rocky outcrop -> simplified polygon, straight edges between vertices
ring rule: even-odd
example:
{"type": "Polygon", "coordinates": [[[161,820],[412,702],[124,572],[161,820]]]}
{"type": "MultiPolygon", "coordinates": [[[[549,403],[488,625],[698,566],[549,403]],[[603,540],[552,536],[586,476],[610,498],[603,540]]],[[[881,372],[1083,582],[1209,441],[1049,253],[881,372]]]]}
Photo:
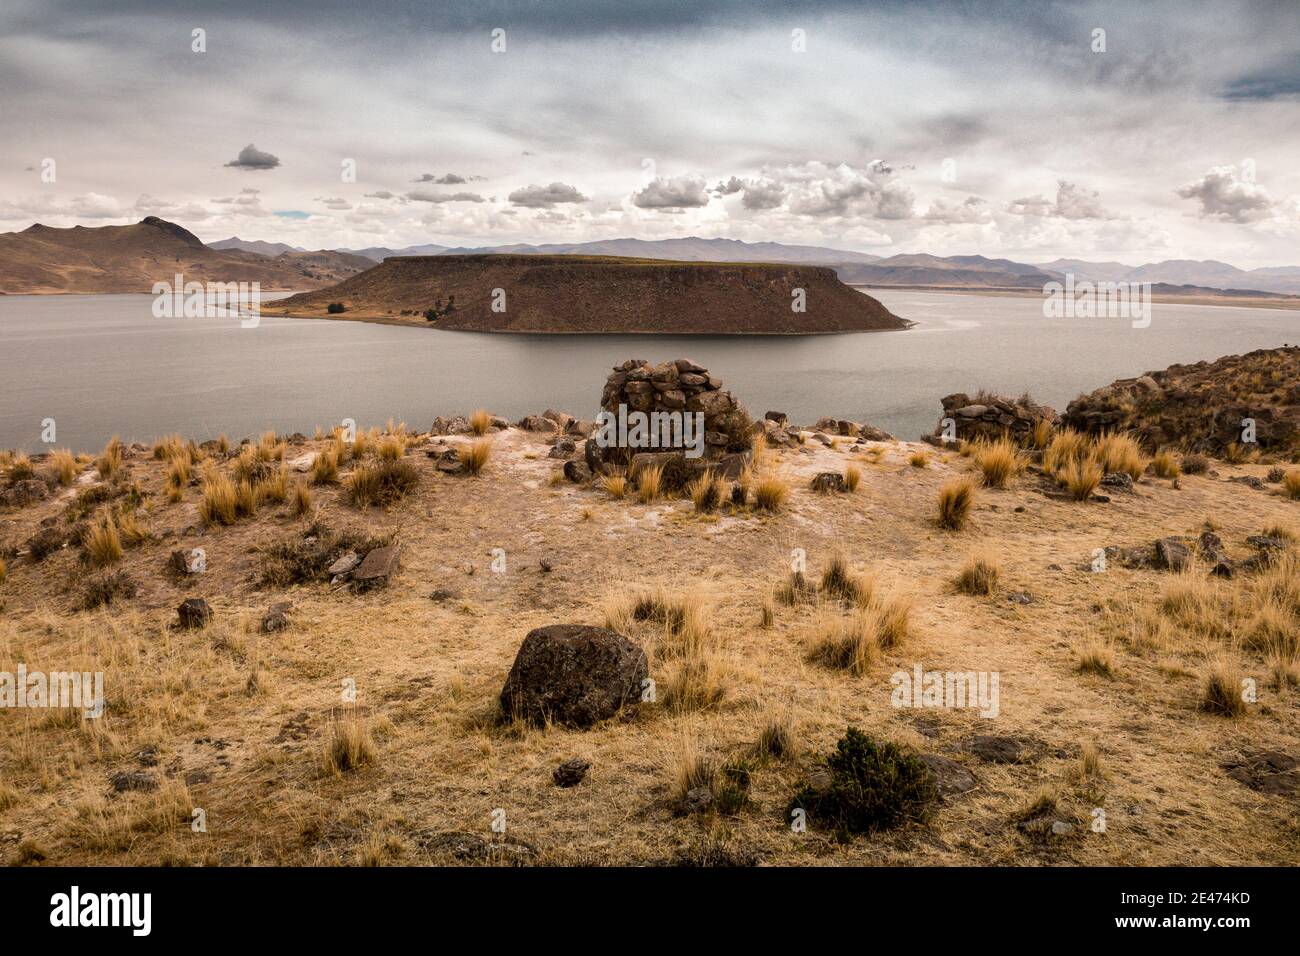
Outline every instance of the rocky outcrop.
{"type": "Polygon", "coordinates": [[[1078,430],[1093,434],[1114,431],[1132,431],[1150,450],[1171,444],[1193,451],[1219,455],[1231,443],[1249,444],[1246,421],[1253,423],[1253,438],[1260,450],[1284,455],[1300,450],[1300,346],[1263,350],[1149,372],[1134,378],[1120,380],[1069,402],[1062,422],[1078,430]]]}
{"type": "Polygon", "coordinates": [[[708,469],[733,478],[750,462],[755,425],[744,406],[722,387],[722,382],[701,366],[685,358],[653,365],[643,360],[631,359],[615,367],[607,379],[600,399],[603,411],[616,418],[635,412],[649,416],[658,413],[673,413],[703,422],[703,434],[697,436],[703,445],[700,456],[688,456],[680,441],[672,448],[673,435],[660,436],[659,446],[605,441],[600,426],[585,444],[584,457],[588,468],[596,475],[611,465],[626,467],[632,475],[641,467],[656,465],[663,468],[666,488],[681,487],[694,475],[708,469]]]}
{"type": "Polygon", "coordinates": [[[616,715],[622,707],[633,708],[639,703],[643,681],[649,676],[645,651],[624,636],[604,628],[570,624],[559,624],[530,630],[521,646],[499,697],[504,714],[536,723],[552,722],[582,728],[616,715]]]}
{"type": "Polygon", "coordinates": [[[1058,417],[1053,408],[1035,403],[1025,397],[1017,399],[1004,396],[981,393],[972,398],[964,393],[955,393],[940,399],[944,411],[932,435],[937,439],[949,433],[945,429],[946,420],[955,422],[955,436],[958,440],[995,439],[1007,435],[1017,438],[1030,434],[1040,420],[1055,424],[1058,417]]]}

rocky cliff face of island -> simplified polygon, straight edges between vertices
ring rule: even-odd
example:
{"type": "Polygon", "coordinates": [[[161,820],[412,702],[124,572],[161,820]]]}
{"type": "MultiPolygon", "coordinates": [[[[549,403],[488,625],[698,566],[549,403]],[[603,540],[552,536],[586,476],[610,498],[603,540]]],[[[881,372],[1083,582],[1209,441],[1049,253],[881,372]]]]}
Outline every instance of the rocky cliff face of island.
{"type": "Polygon", "coordinates": [[[334,286],[290,297],[263,310],[272,313],[403,322],[463,331],[584,333],[613,332],[696,334],[794,334],[904,329],[910,325],[875,300],[842,284],[830,268],[783,264],[684,262],[609,257],[476,254],[394,258],[334,286]]]}

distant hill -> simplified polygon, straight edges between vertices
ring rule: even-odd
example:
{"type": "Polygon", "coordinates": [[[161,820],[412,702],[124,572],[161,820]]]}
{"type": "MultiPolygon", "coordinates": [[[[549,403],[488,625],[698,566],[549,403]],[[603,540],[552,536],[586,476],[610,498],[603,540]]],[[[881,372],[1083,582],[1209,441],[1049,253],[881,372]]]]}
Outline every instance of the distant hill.
{"type": "Polygon", "coordinates": [[[830,268],[791,264],[723,263],[567,255],[478,254],[388,258],[384,263],[327,289],[302,293],[262,308],[266,313],[329,318],[328,304],[339,303],[347,310],[333,317],[415,324],[455,330],[506,332],[617,332],[699,334],[788,334],[902,329],[910,326],[875,300],[842,284],[830,268]],[[805,296],[806,312],[792,310],[793,293],[801,288],[805,296]],[[493,311],[494,290],[505,290],[504,311],[493,311]],[[432,324],[423,315],[431,307],[442,313],[432,324]]]}
{"type": "Polygon", "coordinates": [[[37,224],[20,232],[0,234],[0,292],[12,294],[35,293],[97,293],[150,292],[155,281],[171,281],[178,272],[188,281],[210,282],[259,281],[264,291],[311,288],[354,275],[372,264],[366,259],[335,252],[290,252],[271,257],[236,249],[218,250],[210,248],[183,227],[156,217],[147,217],[138,223],[122,226],[55,228],[37,224]]]}
{"type": "Polygon", "coordinates": [[[1118,281],[1164,283],[1173,286],[1194,286],[1204,290],[1251,290],[1291,295],[1300,294],[1300,267],[1265,267],[1246,271],[1221,261],[1177,259],[1157,262],[1134,267],[1116,262],[1095,263],[1076,259],[1058,259],[1039,265],[1040,269],[1061,274],[1072,272],[1078,280],[1095,281],[1118,281]]]}
{"type": "Polygon", "coordinates": [[[243,240],[237,237],[232,237],[228,239],[207,243],[208,248],[219,250],[228,250],[232,249],[256,253],[272,257],[291,252],[304,252],[302,248],[283,243],[258,240],[243,240]]]}
{"type": "Polygon", "coordinates": [[[447,247],[435,244],[425,244],[395,249],[384,247],[370,247],[362,249],[343,249],[338,251],[364,257],[376,262],[381,262],[387,258],[395,256],[434,255],[445,251],[447,247]]]}

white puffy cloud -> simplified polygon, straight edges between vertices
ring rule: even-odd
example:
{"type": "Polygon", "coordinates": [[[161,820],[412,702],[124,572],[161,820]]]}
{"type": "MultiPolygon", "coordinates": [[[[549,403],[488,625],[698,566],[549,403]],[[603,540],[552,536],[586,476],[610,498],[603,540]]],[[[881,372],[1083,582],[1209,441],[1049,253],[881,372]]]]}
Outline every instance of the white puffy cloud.
{"type": "Polygon", "coordinates": [[[1200,203],[1200,216],[1240,223],[1248,223],[1270,218],[1274,212],[1275,202],[1264,188],[1254,181],[1253,172],[1232,164],[1212,167],[1199,179],[1177,190],[1177,195],[1185,199],[1195,199],[1200,203]]]}
{"type": "Polygon", "coordinates": [[[1013,200],[1007,204],[1007,211],[1017,215],[1036,217],[1054,217],[1077,220],[1114,218],[1103,208],[1099,193],[1065,180],[1059,180],[1055,201],[1037,195],[1013,200]]]}
{"type": "Polygon", "coordinates": [[[555,181],[546,186],[530,185],[512,191],[507,197],[508,201],[514,205],[528,208],[549,209],[557,204],[586,202],[588,198],[575,187],[561,182],[555,181]]]}
{"type": "Polygon", "coordinates": [[[692,175],[683,175],[674,177],[658,177],[632,195],[632,205],[645,209],[662,209],[677,210],[702,207],[708,205],[709,197],[703,177],[692,175]]]}

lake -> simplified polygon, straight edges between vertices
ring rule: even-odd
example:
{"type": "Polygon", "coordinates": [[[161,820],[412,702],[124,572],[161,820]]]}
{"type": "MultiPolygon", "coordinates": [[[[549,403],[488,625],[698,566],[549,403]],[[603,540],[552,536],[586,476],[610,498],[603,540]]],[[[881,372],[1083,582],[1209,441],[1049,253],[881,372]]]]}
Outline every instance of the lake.
{"type": "Polygon", "coordinates": [[[881,290],[871,293],[895,313],[920,324],[908,331],[798,337],[564,336],[478,334],[341,321],[264,318],[256,328],[241,328],[237,319],[156,319],[148,295],[0,296],[0,446],[42,451],[42,420],[55,419],[57,447],[97,451],[112,434],[147,442],[172,431],[201,440],[224,433],[234,439],[268,430],[307,433],[349,417],[365,428],[392,418],[423,431],[437,414],[467,413],[480,406],[513,419],[551,407],[592,418],[609,368],[630,357],[657,361],[686,356],[709,368],[757,416],[780,409],[802,424],[826,415],[868,422],[909,440],[935,427],[944,394],[982,389],[1018,395],[1026,391],[1060,410],[1077,394],[1148,370],[1300,341],[1300,311],[1154,303],[1150,327],[1135,330],[1127,319],[1045,319],[1040,299],[881,290]]]}

